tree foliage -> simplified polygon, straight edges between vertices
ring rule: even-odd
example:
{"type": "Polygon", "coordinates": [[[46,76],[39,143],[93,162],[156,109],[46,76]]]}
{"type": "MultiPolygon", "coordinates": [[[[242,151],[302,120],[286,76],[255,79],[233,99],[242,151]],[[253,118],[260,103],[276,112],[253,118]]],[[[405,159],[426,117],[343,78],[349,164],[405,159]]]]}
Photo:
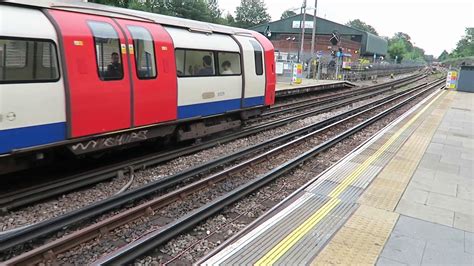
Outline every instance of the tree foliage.
{"type": "Polygon", "coordinates": [[[402,40],[398,39],[398,40],[391,41],[391,43],[388,48],[388,53],[391,59],[395,60],[396,58],[398,64],[399,63],[403,60],[405,54],[407,53],[405,44],[404,43],[402,40]]]}
{"type": "Polygon", "coordinates": [[[283,12],[281,16],[281,19],[283,19],[297,15],[297,13],[291,10],[287,10],[283,12]]]}
{"type": "Polygon", "coordinates": [[[465,35],[458,41],[455,49],[454,49],[450,55],[451,58],[456,58],[463,57],[474,56],[474,28],[466,28],[465,31],[465,35]]]}
{"type": "Polygon", "coordinates": [[[235,14],[236,14],[235,19],[237,26],[244,28],[248,28],[264,23],[268,22],[272,19],[268,12],[264,2],[261,0],[241,0],[241,4],[237,8],[235,14]]]}
{"type": "Polygon", "coordinates": [[[442,50],[444,51],[438,56],[438,60],[441,61],[443,61],[449,58],[449,54],[446,50],[442,50]]]}
{"type": "Polygon", "coordinates": [[[346,23],[346,25],[354,28],[368,32],[378,36],[378,34],[374,27],[364,22],[359,19],[354,19],[356,20],[350,20],[350,21],[346,23]]]}
{"type": "Polygon", "coordinates": [[[401,63],[404,60],[424,62],[426,61],[425,52],[422,48],[414,46],[411,40],[411,37],[406,33],[400,32],[396,32],[393,37],[388,39],[388,53],[391,59],[397,59],[397,63],[401,63]]]}
{"type": "Polygon", "coordinates": [[[222,12],[219,7],[218,0],[141,0],[91,0],[90,2],[116,6],[126,8],[141,10],[154,13],[179,17],[208,22],[225,24],[226,20],[222,16],[222,12]]]}
{"type": "Polygon", "coordinates": [[[450,59],[456,58],[469,57],[474,56],[474,28],[465,28],[465,35],[457,42],[456,46],[452,51],[451,53],[445,50],[437,57],[438,61],[444,61],[450,59]]]}

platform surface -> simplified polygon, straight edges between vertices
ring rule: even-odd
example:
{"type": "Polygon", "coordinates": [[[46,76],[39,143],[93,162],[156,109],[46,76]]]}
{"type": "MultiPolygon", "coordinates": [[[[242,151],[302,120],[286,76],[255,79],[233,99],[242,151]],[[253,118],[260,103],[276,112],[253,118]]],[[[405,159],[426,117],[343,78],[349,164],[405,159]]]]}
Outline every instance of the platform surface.
{"type": "Polygon", "coordinates": [[[473,256],[474,203],[473,198],[474,120],[474,94],[448,91],[442,91],[421,103],[409,113],[399,118],[369,141],[289,199],[287,205],[265,215],[259,222],[247,229],[243,235],[206,260],[203,264],[221,265],[240,264],[248,265],[373,264],[383,265],[406,264],[425,265],[434,263],[474,265],[473,256]]]}
{"type": "Polygon", "coordinates": [[[348,84],[353,84],[351,83],[346,81],[332,80],[321,80],[307,79],[303,79],[301,84],[291,84],[288,82],[277,82],[276,87],[276,91],[287,90],[291,90],[308,87],[309,86],[323,86],[332,85],[343,84],[347,83],[348,84]]]}

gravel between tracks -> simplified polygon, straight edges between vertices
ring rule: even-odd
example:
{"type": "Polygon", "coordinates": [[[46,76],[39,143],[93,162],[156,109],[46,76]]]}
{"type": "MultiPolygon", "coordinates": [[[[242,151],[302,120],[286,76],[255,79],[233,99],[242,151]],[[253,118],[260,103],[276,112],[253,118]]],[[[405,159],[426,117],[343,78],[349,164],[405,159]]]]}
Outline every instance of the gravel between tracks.
{"type": "MultiPolygon", "coordinates": [[[[252,136],[243,138],[190,155],[181,157],[155,167],[136,172],[134,181],[130,189],[138,187],[148,183],[179,172],[191,167],[195,166],[246,147],[260,143],[268,139],[303,127],[320,121],[383,97],[385,95],[380,95],[375,97],[348,105],[329,112],[314,116],[290,123],[285,126],[262,132],[252,136]]],[[[92,187],[70,193],[33,205],[14,211],[0,217],[0,230],[5,231],[46,220],[63,214],[107,198],[118,192],[130,179],[126,176],[100,183],[92,187]]],[[[290,116],[287,114],[283,114],[266,121],[271,121],[290,116]]]]}
{"type": "Polygon", "coordinates": [[[265,212],[310,180],[332,165],[366,140],[405,112],[417,103],[416,100],[398,110],[360,132],[336,145],[327,151],[306,162],[303,166],[280,178],[242,200],[225,209],[223,212],[208,219],[194,228],[191,232],[178,236],[157,249],[154,253],[150,255],[135,261],[135,265],[152,264],[188,265],[196,261],[230,237],[242,229],[265,212]]]}
{"type": "MultiPolygon", "coordinates": [[[[320,143],[325,140],[360,122],[365,119],[359,118],[342,125],[335,129],[328,130],[308,141],[303,142],[297,147],[273,157],[271,161],[260,163],[259,167],[255,167],[233,174],[231,179],[214,184],[212,188],[206,188],[197,193],[192,194],[160,210],[154,215],[131,222],[87,243],[81,245],[57,257],[60,263],[89,264],[101,256],[125,244],[135,240],[141,236],[162,226],[168,222],[178,218],[192,210],[199,207],[255,177],[266,172],[284,162],[313,147],[316,143],[320,143]]],[[[327,157],[326,153],[313,160],[302,169],[294,171],[298,180],[290,180],[291,185],[286,182],[278,187],[286,189],[290,185],[289,193],[304,183],[299,183],[303,180],[308,180],[316,173],[325,169],[350,150],[339,147],[334,157],[327,157]],[[307,171],[309,165],[311,171],[307,171]]],[[[384,120],[384,124],[378,126],[359,136],[355,135],[347,145],[351,146],[355,143],[360,143],[393,119],[395,116],[384,120]]],[[[245,220],[249,221],[261,214],[265,209],[253,203],[243,204],[244,208],[250,207],[250,212],[246,214],[245,220]]],[[[283,194],[277,196],[277,200],[273,197],[266,197],[272,201],[262,204],[268,207],[283,199],[283,194]]],[[[210,233],[212,227],[204,231],[198,228],[192,234],[188,234],[188,237],[198,236],[200,232],[210,233]]],[[[169,244],[171,253],[177,253],[182,249],[174,247],[178,245],[169,244]]],[[[218,221],[226,221],[232,217],[217,217],[218,221]]],[[[189,263],[195,259],[191,254],[185,259],[189,263]]],[[[232,235],[235,230],[229,229],[223,235],[232,235]]],[[[151,257],[141,262],[152,263],[151,257]]],[[[202,252],[203,248],[199,243],[197,251],[202,252]]],[[[169,253],[164,248],[163,253],[169,253]]],[[[159,259],[164,260],[162,255],[159,259]]],[[[211,226],[216,225],[211,222],[211,226]]]]}

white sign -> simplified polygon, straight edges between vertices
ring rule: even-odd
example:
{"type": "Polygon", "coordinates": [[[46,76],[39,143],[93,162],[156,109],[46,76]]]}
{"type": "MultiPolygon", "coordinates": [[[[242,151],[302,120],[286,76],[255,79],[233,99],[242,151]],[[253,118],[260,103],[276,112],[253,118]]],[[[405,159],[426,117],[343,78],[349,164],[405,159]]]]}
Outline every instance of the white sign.
{"type": "Polygon", "coordinates": [[[276,74],[281,75],[283,74],[284,70],[284,63],[282,62],[277,62],[276,65],[276,74]]]}
{"type": "MultiPolygon", "coordinates": [[[[292,28],[301,28],[301,25],[302,21],[293,21],[292,26],[292,28]]],[[[312,29],[314,24],[313,21],[305,21],[305,28],[310,28],[312,29]]]]}

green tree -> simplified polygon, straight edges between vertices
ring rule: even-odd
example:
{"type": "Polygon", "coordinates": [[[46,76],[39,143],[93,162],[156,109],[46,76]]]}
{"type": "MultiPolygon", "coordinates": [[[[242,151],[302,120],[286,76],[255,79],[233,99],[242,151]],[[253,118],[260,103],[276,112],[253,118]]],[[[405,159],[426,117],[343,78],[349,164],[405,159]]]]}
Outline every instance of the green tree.
{"type": "Polygon", "coordinates": [[[442,50],[444,51],[438,56],[438,61],[443,61],[449,58],[449,54],[446,50],[442,50]]]}
{"type": "Polygon", "coordinates": [[[244,28],[248,28],[264,23],[269,22],[271,19],[264,2],[261,0],[241,0],[241,4],[237,7],[236,12],[235,22],[236,20],[236,26],[244,28]]]}
{"type": "Polygon", "coordinates": [[[474,56],[474,28],[466,28],[465,30],[465,34],[457,43],[456,47],[453,51],[450,56],[453,57],[463,57],[474,56]]]}
{"type": "Polygon", "coordinates": [[[378,34],[374,27],[364,22],[359,19],[354,19],[356,20],[351,20],[346,23],[346,25],[354,28],[368,32],[378,36],[378,34]]]}
{"type": "Polygon", "coordinates": [[[297,13],[291,10],[287,10],[283,12],[281,16],[281,19],[283,19],[297,15],[297,13]]]}
{"type": "Polygon", "coordinates": [[[407,51],[410,52],[413,50],[413,45],[411,41],[411,37],[406,33],[401,32],[397,32],[392,39],[397,40],[402,40],[404,43],[407,51]]]}
{"type": "Polygon", "coordinates": [[[397,59],[397,63],[401,63],[404,57],[407,52],[405,43],[400,39],[397,40],[392,42],[391,43],[388,48],[388,53],[390,57],[391,58],[395,60],[396,59],[397,59]]]}
{"type": "Polygon", "coordinates": [[[224,23],[223,24],[231,26],[236,26],[235,18],[231,15],[233,14],[228,13],[227,14],[224,19],[224,23]]]}

